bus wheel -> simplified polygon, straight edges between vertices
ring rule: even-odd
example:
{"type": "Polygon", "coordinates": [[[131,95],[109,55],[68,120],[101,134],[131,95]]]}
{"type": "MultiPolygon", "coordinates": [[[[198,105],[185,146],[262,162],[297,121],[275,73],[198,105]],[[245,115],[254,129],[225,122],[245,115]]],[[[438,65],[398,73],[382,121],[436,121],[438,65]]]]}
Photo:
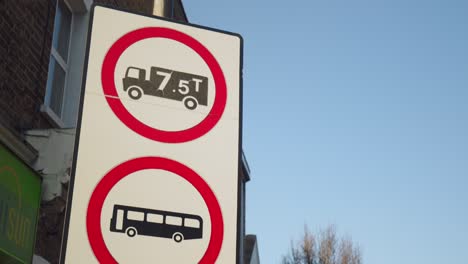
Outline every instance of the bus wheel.
{"type": "Polygon", "coordinates": [[[184,238],[182,234],[178,232],[176,233],[174,233],[173,236],[173,240],[178,243],[180,243],[184,238]]]}
{"type": "Polygon", "coordinates": [[[133,237],[137,235],[137,230],[135,228],[131,227],[130,227],[126,229],[126,233],[129,237],[133,237]]]}
{"type": "Polygon", "coordinates": [[[196,99],[192,97],[186,97],[183,102],[186,108],[190,110],[194,110],[197,107],[198,103],[196,99]]]}
{"type": "Polygon", "coordinates": [[[127,92],[128,92],[129,97],[135,100],[137,100],[141,98],[143,93],[141,88],[134,86],[132,87],[130,87],[127,92]]]}

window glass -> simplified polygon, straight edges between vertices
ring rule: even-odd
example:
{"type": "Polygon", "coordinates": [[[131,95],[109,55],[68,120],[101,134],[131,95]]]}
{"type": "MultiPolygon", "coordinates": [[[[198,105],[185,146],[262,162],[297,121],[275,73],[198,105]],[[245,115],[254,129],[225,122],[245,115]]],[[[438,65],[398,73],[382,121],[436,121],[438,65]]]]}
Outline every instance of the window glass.
{"type": "Polygon", "coordinates": [[[57,118],[61,119],[62,118],[64,98],[66,89],[66,82],[68,70],[68,55],[70,42],[71,30],[72,13],[65,4],[63,0],[58,0],[54,22],[54,29],[52,41],[51,54],[50,58],[46,92],[44,103],[50,108],[57,118]]]}
{"type": "Polygon", "coordinates": [[[200,221],[198,219],[186,218],[185,217],[184,226],[189,227],[196,228],[200,228],[200,221]]]}
{"type": "Polygon", "coordinates": [[[68,60],[68,51],[70,35],[71,23],[71,19],[72,15],[70,11],[64,3],[63,1],[59,1],[56,11],[53,37],[53,46],[65,62],[68,60]]]}
{"type": "Polygon", "coordinates": [[[182,226],[182,219],[181,217],[167,216],[166,217],[166,224],[173,225],[182,226]]]}
{"type": "Polygon", "coordinates": [[[123,229],[124,211],[125,210],[119,209],[117,210],[116,219],[116,228],[117,230],[121,230],[123,229]]]}
{"type": "Polygon", "coordinates": [[[51,55],[49,65],[48,89],[49,91],[48,96],[49,102],[49,106],[59,117],[61,114],[63,100],[65,81],[66,73],[53,57],[51,55]]]}
{"type": "Polygon", "coordinates": [[[127,219],[131,220],[142,221],[144,220],[144,213],[142,212],[128,211],[127,214],[127,219]]]}
{"type": "MultiPolygon", "coordinates": [[[[139,74],[140,76],[140,70],[135,69],[131,68],[132,69],[129,69],[128,73],[128,77],[132,78],[136,78],[138,79],[140,78],[139,74]]],[[[145,77],[143,76],[142,76],[143,78],[145,77]]]]}
{"type": "Polygon", "coordinates": [[[163,223],[163,215],[155,214],[147,214],[147,222],[158,223],[163,223]]]}

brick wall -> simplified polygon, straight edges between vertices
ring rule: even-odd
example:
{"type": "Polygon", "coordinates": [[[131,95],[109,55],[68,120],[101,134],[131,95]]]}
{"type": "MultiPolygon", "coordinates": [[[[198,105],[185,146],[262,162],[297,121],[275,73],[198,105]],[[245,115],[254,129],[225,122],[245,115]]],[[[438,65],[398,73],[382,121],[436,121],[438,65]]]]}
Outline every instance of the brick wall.
{"type": "Polygon", "coordinates": [[[46,119],[39,112],[40,106],[43,102],[47,77],[48,66],[55,11],[55,1],[47,0],[1,0],[0,5],[0,121],[5,125],[18,133],[26,129],[35,128],[46,128],[50,126],[46,119]]]}

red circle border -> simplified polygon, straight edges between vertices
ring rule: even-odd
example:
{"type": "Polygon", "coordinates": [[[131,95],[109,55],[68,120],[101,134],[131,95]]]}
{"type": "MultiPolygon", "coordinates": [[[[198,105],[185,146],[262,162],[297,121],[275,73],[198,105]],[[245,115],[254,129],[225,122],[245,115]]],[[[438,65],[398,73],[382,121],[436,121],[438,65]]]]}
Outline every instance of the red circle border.
{"type": "Polygon", "coordinates": [[[102,87],[108,103],[115,115],[129,128],[142,136],[155,141],[170,143],[178,143],[187,142],[198,138],[209,132],[217,123],[220,119],[224,111],[227,100],[227,87],[224,74],[217,60],[205,46],[191,36],[176,30],[162,27],[146,27],[129,32],[124,35],[115,42],[108,51],[104,59],[102,67],[101,76],[102,87]],[[168,131],[157,129],[145,124],[132,115],[125,107],[118,96],[118,94],[114,79],[116,66],[119,59],[126,49],[137,42],[149,38],[167,38],[182,43],[197,53],[205,62],[209,68],[213,77],[215,86],[215,99],[212,108],[206,117],[198,124],[190,128],[179,131],[168,131]]]}
{"type": "Polygon", "coordinates": [[[159,157],[143,157],[130,160],[118,165],[106,174],[100,181],[95,188],[92,194],[88,205],[86,219],[86,225],[87,233],[90,245],[99,263],[114,264],[118,263],[111,254],[105,243],[101,227],[101,215],[105,199],[114,186],[121,180],[134,172],[147,169],[159,169],[168,171],[180,176],[193,185],[201,195],[208,208],[211,221],[211,235],[207,249],[198,264],[211,264],[215,262],[220,252],[223,240],[224,232],[224,224],[221,209],[217,199],[214,193],[206,182],[194,171],[188,167],[176,161],[170,159],[159,157]]]}

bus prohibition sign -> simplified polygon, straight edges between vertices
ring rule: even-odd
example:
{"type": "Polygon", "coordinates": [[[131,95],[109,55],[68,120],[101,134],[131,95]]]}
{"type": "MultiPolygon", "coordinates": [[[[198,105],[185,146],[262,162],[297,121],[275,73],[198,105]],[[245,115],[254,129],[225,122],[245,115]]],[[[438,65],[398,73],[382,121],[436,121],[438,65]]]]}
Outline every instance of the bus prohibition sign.
{"type": "Polygon", "coordinates": [[[224,228],[223,219],[220,206],[215,195],[207,183],[194,171],[188,167],[176,161],[160,157],[143,157],[127,161],[117,166],[110,171],[103,177],[95,188],[91,196],[88,206],[86,218],[86,226],[89,242],[95,256],[100,263],[118,263],[112,255],[104,242],[103,233],[101,227],[101,215],[105,199],[114,186],[121,180],[133,173],[141,170],[150,169],[159,169],[169,171],[183,178],[187,181],[199,192],[207,206],[211,220],[211,235],[207,249],[198,264],[210,264],[215,263],[221,249],[223,240],[224,228]]]}
{"type": "Polygon", "coordinates": [[[199,138],[211,130],[217,123],[220,119],[225,109],[227,98],[227,87],[224,74],[217,60],[207,48],[197,40],[186,34],[173,29],[161,27],[148,27],[135,30],[125,34],[121,37],[111,46],[106,55],[103,62],[101,76],[102,87],[108,103],[115,115],[129,128],[142,136],[152,140],[168,143],[180,143],[190,141],[199,138]],[[132,115],[126,108],[121,101],[118,94],[114,78],[117,62],[126,49],[139,41],[150,38],[164,38],[176,41],[188,47],[198,54],[207,65],[214,79],[215,91],[215,97],[213,105],[209,113],[203,120],[193,127],[178,131],[168,131],[155,128],[148,125],[142,122],[132,115]]]}

